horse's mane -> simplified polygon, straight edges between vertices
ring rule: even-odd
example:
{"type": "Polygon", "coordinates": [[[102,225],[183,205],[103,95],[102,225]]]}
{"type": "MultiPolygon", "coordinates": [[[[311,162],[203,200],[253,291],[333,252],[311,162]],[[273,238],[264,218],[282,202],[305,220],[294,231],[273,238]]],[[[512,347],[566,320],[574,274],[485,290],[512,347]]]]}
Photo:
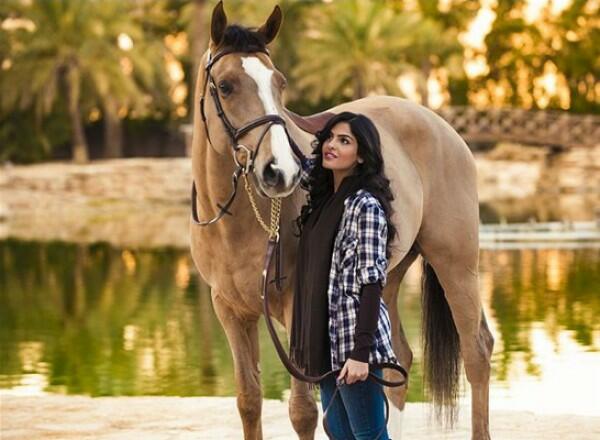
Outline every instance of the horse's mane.
{"type": "Polygon", "coordinates": [[[262,33],[257,32],[255,28],[248,28],[235,24],[227,27],[224,33],[223,39],[218,48],[223,49],[232,50],[236,52],[243,52],[266,51],[265,39],[262,33]]]}

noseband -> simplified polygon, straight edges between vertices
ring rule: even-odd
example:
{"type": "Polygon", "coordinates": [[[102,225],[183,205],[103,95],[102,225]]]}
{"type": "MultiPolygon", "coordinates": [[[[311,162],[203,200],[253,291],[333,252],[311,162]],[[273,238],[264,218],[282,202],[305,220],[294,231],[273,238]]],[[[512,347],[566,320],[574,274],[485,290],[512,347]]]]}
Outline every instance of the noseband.
{"type": "MultiPolygon", "coordinates": [[[[264,139],[269,129],[275,125],[281,125],[286,135],[293,151],[300,160],[306,159],[297,144],[292,139],[287,129],[286,122],[282,117],[276,114],[268,114],[255,119],[238,128],[234,127],[224,111],[219,95],[216,83],[211,73],[212,68],[223,56],[234,53],[240,53],[240,51],[226,49],[212,56],[209,52],[209,58],[205,68],[205,76],[200,104],[200,111],[208,142],[212,145],[205,110],[206,93],[208,89],[212,98],[218,117],[221,121],[229,138],[233,157],[236,167],[232,175],[232,191],[227,201],[223,204],[217,203],[219,210],[218,214],[210,220],[202,221],[198,218],[195,181],[192,185],[192,221],[199,226],[207,226],[220,220],[225,214],[232,215],[228,208],[232,204],[237,192],[238,181],[240,176],[246,177],[250,172],[254,172],[254,162],[264,139]],[[253,130],[264,126],[254,150],[239,142],[242,137],[253,130]]],[[[270,53],[265,48],[255,47],[241,53],[270,53]]]]}

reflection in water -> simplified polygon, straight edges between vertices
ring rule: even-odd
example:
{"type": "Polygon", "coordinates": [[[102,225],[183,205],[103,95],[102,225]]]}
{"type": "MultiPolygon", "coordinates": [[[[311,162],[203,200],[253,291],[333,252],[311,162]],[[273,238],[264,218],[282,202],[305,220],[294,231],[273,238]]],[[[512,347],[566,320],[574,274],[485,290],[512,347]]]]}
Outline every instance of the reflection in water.
{"type": "MultiPolygon", "coordinates": [[[[208,287],[197,278],[188,252],[171,249],[148,251],[119,250],[106,245],[85,246],[61,243],[39,243],[7,241],[0,243],[0,324],[1,328],[0,387],[23,393],[44,391],[94,395],[232,395],[235,391],[232,362],[228,344],[213,311],[208,287]],[[46,381],[33,380],[41,375],[46,381]]],[[[282,365],[274,358],[267,332],[262,327],[261,332],[263,382],[266,397],[276,398],[290,385],[282,365]]]]}
{"type": "Polygon", "coordinates": [[[505,380],[513,357],[518,354],[524,356],[530,375],[540,375],[540,367],[533,362],[532,338],[534,328],[541,328],[559,351],[558,340],[562,333],[568,332],[584,350],[597,351],[600,347],[597,340],[600,323],[596,317],[600,311],[600,253],[599,249],[550,250],[522,250],[483,252],[481,256],[482,278],[487,280],[482,286],[483,294],[491,299],[488,304],[496,326],[496,335],[503,348],[496,351],[496,378],[505,380]]]}
{"type": "MultiPolygon", "coordinates": [[[[52,392],[95,395],[233,395],[235,391],[231,356],[227,340],[214,314],[208,287],[199,280],[188,252],[169,248],[153,251],[118,249],[107,246],[10,241],[0,242],[0,387],[21,393],[52,392]]],[[[559,364],[563,372],[577,371],[580,375],[574,383],[583,385],[585,380],[594,380],[594,372],[580,364],[600,366],[600,326],[600,249],[551,250],[506,250],[481,252],[480,287],[490,326],[497,340],[493,364],[493,389],[515,402],[535,389],[553,389],[559,364]]],[[[409,271],[401,287],[400,311],[407,336],[415,355],[415,363],[411,371],[409,401],[423,400],[420,349],[420,304],[419,269],[416,263],[409,271]]],[[[265,327],[260,325],[263,392],[267,398],[280,398],[289,385],[289,377],[276,355],[265,327]]]]}
{"type": "Polygon", "coordinates": [[[509,409],[535,409],[539,412],[597,414],[600,409],[600,379],[597,373],[600,369],[600,321],[596,318],[600,312],[600,249],[558,250],[554,249],[529,250],[489,251],[481,253],[481,289],[487,314],[491,317],[491,328],[497,340],[493,362],[493,376],[492,393],[497,406],[509,409]]]}

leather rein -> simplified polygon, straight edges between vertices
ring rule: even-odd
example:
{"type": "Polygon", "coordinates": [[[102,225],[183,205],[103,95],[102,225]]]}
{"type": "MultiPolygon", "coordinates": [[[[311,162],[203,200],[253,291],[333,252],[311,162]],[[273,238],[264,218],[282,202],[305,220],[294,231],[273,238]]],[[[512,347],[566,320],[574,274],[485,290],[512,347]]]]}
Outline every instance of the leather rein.
{"type": "MultiPolygon", "coordinates": [[[[235,128],[227,117],[220,100],[217,86],[211,73],[211,69],[217,61],[227,54],[239,52],[232,50],[223,50],[213,57],[209,56],[205,69],[205,76],[200,106],[201,115],[208,142],[212,145],[205,110],[206,92],[208,88],[218,115],[230,139],[233,157],[236,167],[232,175],[232,190],[225,204],[217,203],[219,211],[211,220],[199,220],[197,205],[197,193],[195,182],[192,183],[192,211],[191,218],[194,225],[205,227],[217,222],[225,215],[232,215],[229,209],[237,193],[238,182],[241,175],[245,179],[250,172],[254,172],[254,162],[266,133],[274,125],[282,125],[292,149],[301,162],[307,159],[287,131],[286,122],[281,116],[274,114],[267,114],[251,121],[239,128],[235,128]],[[264,125],[264,127],[254,151],[238,141],[249,132],[264,125]],[[245,154],[245,162],[240,161],[239,152],[245,154]]],[[[317,384],[329,376],[339,376],[340,370],[330,371],[320,376],[310,376],[303,373],[297,366],[292,363],[280,341],[272,321],[269,306],[269,284],[274,283],[278,291],[282,292],[282,267],[279,213],[281,202],[278,198],[279,209],[274,217],[272,204],[271,228],[266,227],[259,213],[246,179],[246,187],[257,218],[269,236],[262,274],[262,292],[263,308],[266,324],[279,358],[291,375],[300,381],[317,384]],[[275,279],[268,281],[274,255],[277,258],[275,279]]],[[[371,367],[392,369],[401,374],[402,379],[398,381],[388,381],[370,372],[368,378],[384,386],[396,387],[405,385],[409,374],[401,365],[394,363],[371,364],[371,367]]],[[[323,425],[328,436],[333,439],[327,423],[327,414],[337,395],[341,384],[336,381],[337,387],[323,416],[323,425]]],[[[386,423],[375,439],[379,439],[385,430],[389,416],[389,403],[382,388],[381,391],[384,396],[386,423]]],[[[251,48],[248,53],[261,52],[269,55],[268,50],[261,48],[251,48]]]]}
{"type": "MultiPolygon", "coordinates": [[[[278,355],[281,361],[292,376],[301,381],[313,384],[317,384],[330,376],[337,377],[341,370],[339,369],[330,371],[320,376],[312,376],[304,374],[289,358],[287,353],[280,341],[275,328],[273,324],[269,307],[269,293],[268,284],[274,281],[268,281],[269,277],[272,260],[278,244],[275,239],[270,238],[268,244],[263,267],[262,278],[262,289],[263,309],[266,325],[278,355]]],[[[400,365],[395,363],[385,362],[370,365],[370,367],[385,369],[391,369],[400,373],[403,378],[398,381],[389,381],[379,377],[370,371],[368,377],[368,379],[386,387],[397,387],[405,385],[408,377],[408,372],[400,365]]],[[[340,388],[344,384],[336,381],[336,388],[327,407],[324,409],[323,418],[323,426],[330,439],[336,439],[330,431],[327,420],[327,415],[335,400],[340,388]]],[[[385,407],[385,423],[384,425],[374,440],[379,439],[385,430],[389,417],[389,403],[382,388],[379,389],[383,395],[385,407]]]]}

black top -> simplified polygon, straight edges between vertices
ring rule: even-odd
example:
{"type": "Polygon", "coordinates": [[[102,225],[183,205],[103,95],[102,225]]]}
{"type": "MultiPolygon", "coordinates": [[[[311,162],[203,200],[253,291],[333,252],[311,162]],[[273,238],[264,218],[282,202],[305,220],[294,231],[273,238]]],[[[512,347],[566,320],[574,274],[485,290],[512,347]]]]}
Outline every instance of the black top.
{"type": "Polygon", "coordinates": [[[369,359],[370,349],[375,340],[375,333],[378,325],[381,294],[382,289],[380,283],[367,284],[362,286],[357,321],[354,338],[354,346],[349,358],[368,363],[369,359]]]}
{"type": "MultiPolygon", "coordinates": [[[[360,188],[360,177],[354,175],[344,178],[337,192],[332,191],[324,197],[320,205],[314,208],[303,226],[298,248],[294,292],[294,303],[290,344],[290,359],[309,376],[321,375],[331,370],[330,345],[328,329],[328,287],[334,242],[344,210],[344,200],[360,188]]],[[[369,349],[373,342],[379,312],[380,284],[363,286],[363,293],[368,291],[370,300],[361,301],[355,337],[355,349],[350,357],[364,362],[368,361],[369,349]]]]}

